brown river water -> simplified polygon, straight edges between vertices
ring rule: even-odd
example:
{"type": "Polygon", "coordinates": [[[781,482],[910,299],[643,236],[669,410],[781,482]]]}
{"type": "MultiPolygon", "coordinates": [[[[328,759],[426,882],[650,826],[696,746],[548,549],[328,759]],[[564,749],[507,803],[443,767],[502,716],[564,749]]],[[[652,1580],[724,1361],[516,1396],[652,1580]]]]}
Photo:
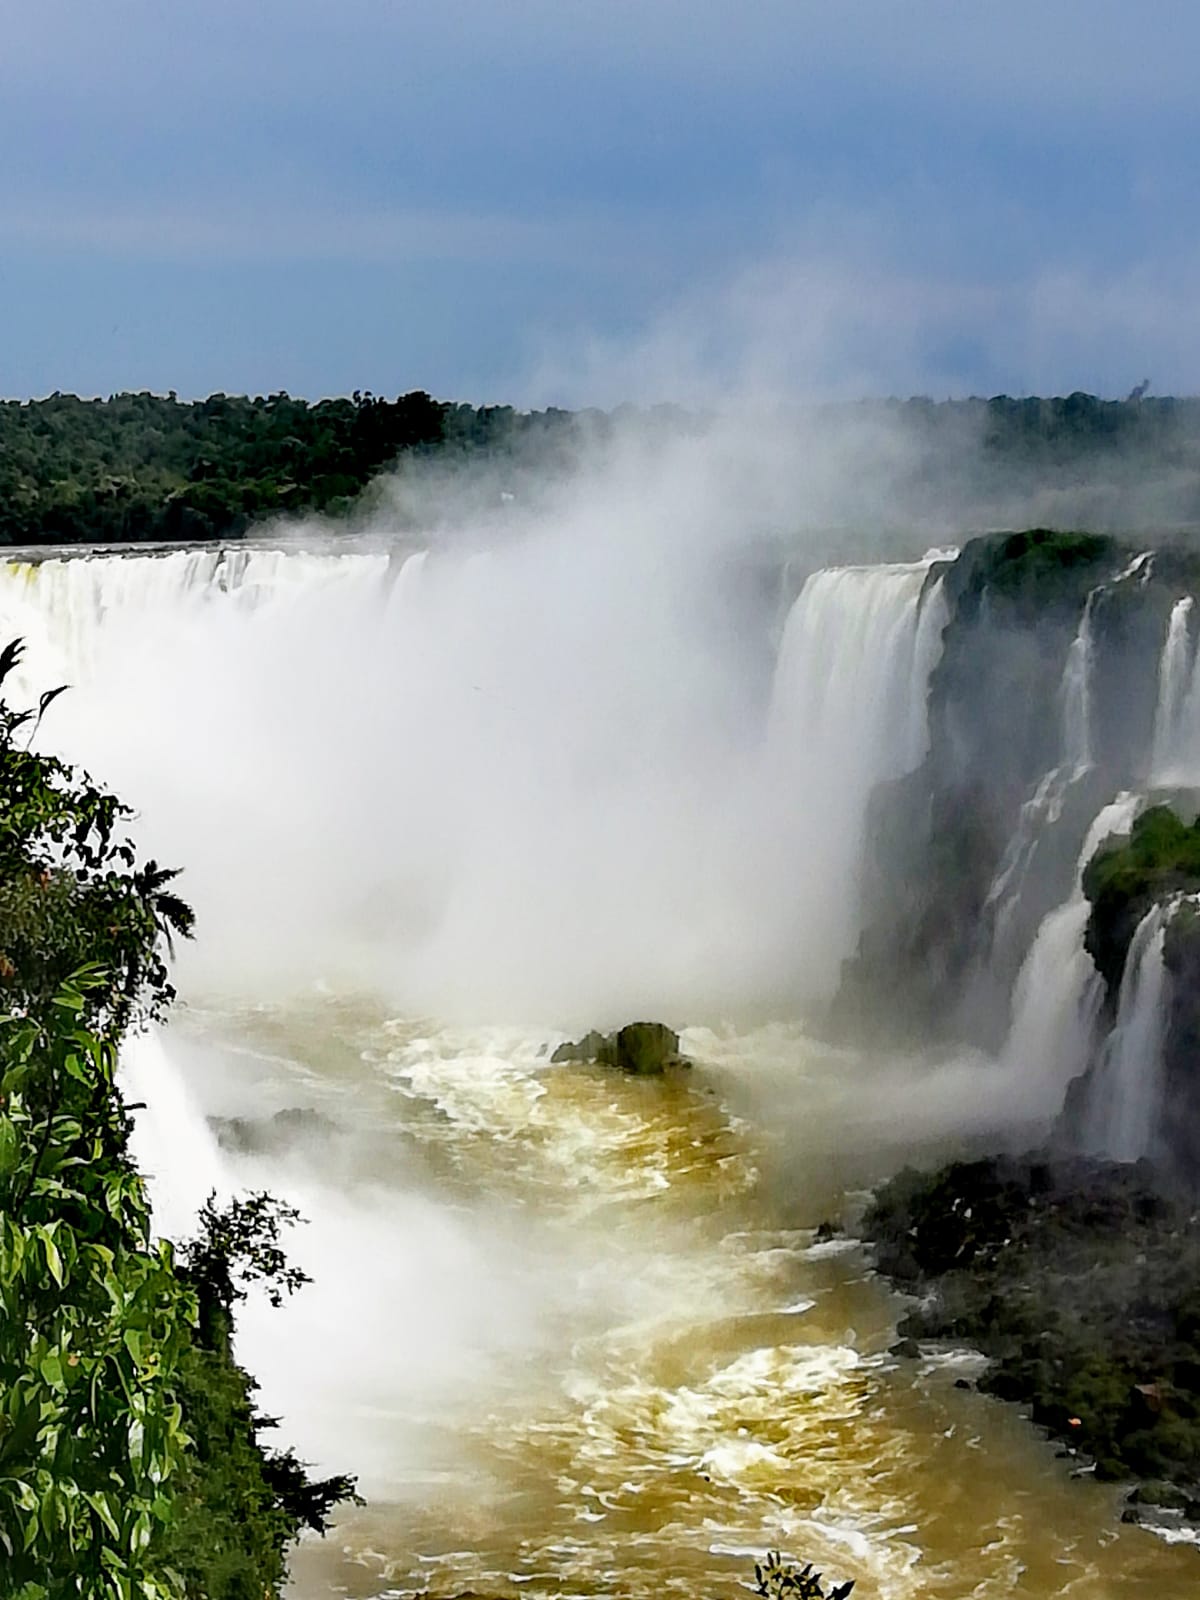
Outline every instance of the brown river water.
{"type": "MultiPolygon", "coordinates": [[[[557,1035],[534,1030],[449,1028],[387,1019],[369,1007],[325,998],[300,1009],[183,1012],[164,1045],[182,1098],[153,1114],[190,1123],[196,1149],[200,1114],[265,1118],[286,1107],[312,1108],[321,1118],[276,1127],[253,1155],[210,1151],[166,1183],[268,1186],[292,1199],[311,1220],[294,1234],[294,1254],[316,1280],[282,1311],[248,1310],[240,1353],[263,1381],[262,1408],[286,1418],[281,1437],[324,1470],[356,1470],[367,1505],[343,1511],[326,1540],[305,1540],[293,1556],[293,1600],[411,1596],[742,1595],[757,1555],[773,1548],[857,1583],[862,1600],[1072,1596],[1074,1600],[1180,1600],[1200,1592],[1200,1549],[1119,1523],[1120,1492],[1073,1471],[1018,1410],[955,1385],[979,1367],[969,1352],[931,1350],[917,1363],[888,1356],[901,1303],[875,1275],[852,1230],[869,1185],[911,1156],[931,1160],[954,1147],[905,1132],[917,1064],[869,1061],[815,1042],[793,1026],[684,1034],[697,1067],[663,1082],[548,1064],[557,1035]],[[825,1219],[848,1224],[848,1238],[818,1243],[814,1230],[825,1219]]],[[[985,1096],[986,1065],[934,1075],[932,1098],[985,1096]]]]}

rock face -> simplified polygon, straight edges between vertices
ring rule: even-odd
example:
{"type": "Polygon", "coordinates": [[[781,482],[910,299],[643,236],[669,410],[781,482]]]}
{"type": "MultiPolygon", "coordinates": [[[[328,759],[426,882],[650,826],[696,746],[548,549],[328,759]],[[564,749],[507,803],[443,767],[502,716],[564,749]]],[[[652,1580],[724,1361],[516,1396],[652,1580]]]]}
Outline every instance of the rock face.
{"type": "Polygon", "coordinates": [[[609,1066],[630,1074],[641,1076],[659,1075],[671,1067],[686,1066],[690,1064],[679,1052],[679,1035],[658,1022],[634,1022],[608,1035],[592,1030],[577,1042],[560,1045],[550,1057],[553,1063],[578,1062],[609,1066]]]}
{"type": "Polygon", "coordinates": [[[1161,550],[1148,562],[1104,536],[1037,530],[973,539],[940,572],[949,613],[940,660],[929,681],[929,751],[919,769],[877,791],[872,802],[864,899],[872,915],[856,956],[846,964],[833,1020],[849,1025],[874,1017],[885,1036],[946,1034],[996,1049],[1007,1033],[1012,986],[1042,918],[1070,894],[1079,851],[1095,814],[1120,790],[1144,787],[1152,748],[1160,657],[1172,606],[1183,593],[1200,592],[1200,561],[1188,554],[1161,550]],[[1069,663],[1086,645],[1087,759],[1071,744],[1066,696],[1069,663]]]}
{"type": "Polygon", "coordinates": [[[922,1302],[899,1326],[903,1338],[949,1340],[975,1346],[993,1361],[979,1387],[1001,1398],[1030,1404],[1034,1420],[1094,1462],[1098,1478],[1137,1480],[1144,1486],[1139,1498],[1157,1504],[1188,1501],[1200,1512],[1200,1231],[1191,1208],[1155,1191],[1144,1166],[1031,1156],[956,1163],[933,1175],[904,1171],[880,1191],[863,1224],[881,1269],[922,1302]]]}
{"type": "MultiPolygon", "coordinates": [[[[1169,981],[1164,987],[1161,1024],[1161,1060],[1145,1062],[1145,1072],[1158,1074],[1155,1115],[1150,1151],[1168,1180],[1190,1189],[1200,1189],[1200,904],[1200,819],[1187,826],[1170,806],[1159,805],[1137,817],[1129,835],[1100,848],[1084,871],[1083,888],[1091,906],[1084,942],[1104,982],[1103,1021],[1110,1030],[1118,1021],[1118,1002],[1137,928],[1156,905],[1164,908],[1167,915],[1161,958],[1169,981]]],[[[1099,1048],[1088,1072],[1070,1087],[1059,1130],[1069,1143],[1078,1143],[1086,1137],[1087,1110],[1102,1058],[1099,1048]]]]}

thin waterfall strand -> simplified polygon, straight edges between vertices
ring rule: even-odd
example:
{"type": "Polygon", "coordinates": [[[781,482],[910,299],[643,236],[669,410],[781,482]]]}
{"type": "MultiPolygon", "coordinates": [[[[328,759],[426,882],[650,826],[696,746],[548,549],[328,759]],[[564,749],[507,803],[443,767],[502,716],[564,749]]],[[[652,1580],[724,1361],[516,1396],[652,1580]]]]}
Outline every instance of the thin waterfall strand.
{"type": "Polygon", "coordinates": [[[1082,872],[1098,848],[1109,837],[1127,832],[1142,802],[1140,796],[1124,793],[1100,811],[1089,829],[1077,863],[1075,885],[1069,898],[1044,918],[1018,976],[1013,995],[1013,1019],[1002,1057],[1005,1068],[1020,1079],[1023,1101],[1037,1114],[1051,1114],[1060,1109],[1064,1085],[1084,1071],[1091,1056],[1103,985],[1082,942],[1090,910],[1082,888],[1082,872]]]}
{"type": "Polygon", "coordinates": [[[1160,1121],[1163,1084],[1163,1036],[1170,981],[1164,963],[1165,933],[1175,906],[1156,904],[1144,915],[1131,940],[1119,994],[1117,1018],[1092,1085],[1086,1116],[1086,1140],[1092,1151],[1119,1161],[1134,1161],[1152,1152],[1160,1121]]]}

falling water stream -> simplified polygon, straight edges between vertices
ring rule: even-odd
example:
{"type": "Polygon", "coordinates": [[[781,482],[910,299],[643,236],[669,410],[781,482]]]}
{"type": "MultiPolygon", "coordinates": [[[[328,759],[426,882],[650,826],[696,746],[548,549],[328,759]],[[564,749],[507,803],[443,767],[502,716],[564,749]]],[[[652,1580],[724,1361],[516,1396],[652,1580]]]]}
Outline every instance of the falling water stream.
{"type": "Polygon", "coordinates": [[[1036,1095],[1015,1107],[1005,1062],[863,1055],[816,1041],[780,998],[825,986],[862,925],[855,877],[871,788],[921,759],[925,683],[940,641],[939,594],[924,565],[817,574],[793,608],[772,687],[713,625],[707,590],[661,570],[653,607],[625,550],[586,557],[587,617],[569,609],[582,578],[519,550],[452,560],[261,552],[52,563],[0,572],[0,616],[30,639],[29,686],[73,679],[54,737],[140,806],[144,836],[162,859],[186,861],[202,937],[180,968],[181,1003],[168,1031],[132,1041],[124,1067],[160,1226],[175,1230],[207,1191],[269,1186],[304,1212],[292,1251],[315,1281],[282,1310],[248,1306],[238,1344],[287,1440],[321,1469],[358,1471],[367,1502],[295,1553],[295,1600],[410,1595],[739,1595],[757,1554],[774,1547],[860,1582],[862,1599],[1180,1600],[1195,1590],[1197,1553],[1118,1523],[1118,1491],[1077,1476],[1017,1410],[955,1386],[975,1370],[970,1353],[929,1350],[916,1363],[889,1356],[898,1309],[853,1233],[868,1187],[911,1157],[935,1160],[975,1133],[1043,1114],[1036,1095]],[[642,1082],[548,1060],[564,1033],[649,1009],[681,1028],[692,1071],[642,1082]],[[817,1238],[823,1220],[847,1225],[844,1239],[817,1238]]]}

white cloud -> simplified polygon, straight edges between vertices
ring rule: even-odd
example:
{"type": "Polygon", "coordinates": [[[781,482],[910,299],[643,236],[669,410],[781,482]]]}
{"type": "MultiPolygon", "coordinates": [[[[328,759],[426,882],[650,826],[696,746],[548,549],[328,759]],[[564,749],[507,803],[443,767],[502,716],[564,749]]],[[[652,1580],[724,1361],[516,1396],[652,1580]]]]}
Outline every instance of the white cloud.
{"type": "Polygon", "coordinates": [[[748,266],[723,284],[694,289],[627,341],[583,332],[573,341],[548,343],[538,351],[520,389],[539,404],[682,400],[718,405],[732,396],[836,398],[923,392],[939,398],[968,392],[1065,393],[1077,388],[1119,395],[1148,375],[1159,392],[1194,393],[1200,385],[1200,308],[1192,290],[1196,258],[1168,272],[1146,263],[1122,272],[1055,264],[1014,278],[899,270],[882,254],[872,260],[829,253],[777,259],[748,266]],[[964,379],[964,360],[975,369],[964,379]]]}

